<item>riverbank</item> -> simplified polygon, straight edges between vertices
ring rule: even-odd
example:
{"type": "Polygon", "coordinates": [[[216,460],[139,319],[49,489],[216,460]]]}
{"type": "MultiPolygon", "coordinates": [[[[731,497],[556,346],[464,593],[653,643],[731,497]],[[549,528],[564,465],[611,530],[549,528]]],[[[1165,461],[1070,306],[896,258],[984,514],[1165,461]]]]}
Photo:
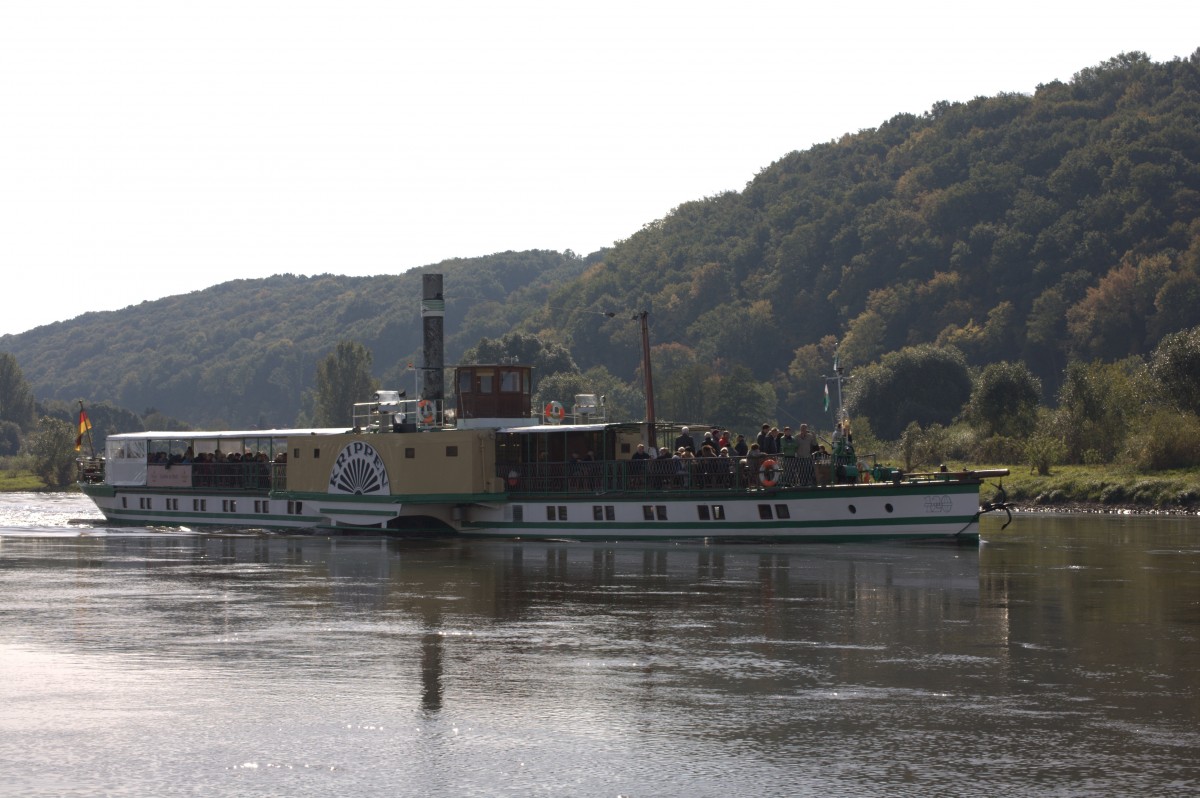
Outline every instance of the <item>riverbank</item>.
{"type": "Polygon", "coordinates": [[[1200,511],[1200,468],[1149,473],[1112,465],[1100,466],[1075,465],[1054,467],[1050,475],[1042,476],[1032,473],[1028,466],[1009,466],[1011,474],[1001,480],[989,480],[981,490],[981,500],[995,501],[998,484],[1003,486],[1008,501],[1026,511],[1194,513],[1200,511]]]}
{"type": "MultiPolygon", "coordinates": [[[[24,469],[0,469],[0,492],[26,492],[47,490],[48,486],[42,479],[31,471],[24,469]]],[[[74,489],[74,485],[65,489],[74,489]]]]}

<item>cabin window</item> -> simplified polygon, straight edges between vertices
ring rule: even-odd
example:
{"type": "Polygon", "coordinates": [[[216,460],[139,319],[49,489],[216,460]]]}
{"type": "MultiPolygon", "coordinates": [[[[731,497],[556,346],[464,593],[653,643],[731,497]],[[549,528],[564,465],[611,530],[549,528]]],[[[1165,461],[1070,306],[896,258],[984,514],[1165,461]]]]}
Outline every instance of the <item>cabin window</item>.
{"type": "Polygon", "coordinates": [[[315,459],[319,459],[320,455],[320,448],[314,448],[313,451],[313,458],[315,459]]]}
{"type": "Polygon", "coordinates": [[[593,508],[593,516],[595,521],[611,521],[615,520],[615,507],[611,505],[604,506],[596,504],[593,508]]]}
{"type": "Polygon", "coordinates": [[[469,393],[472,391],[473,375],[473,371],[469,369],[464,369],[459,371],[459,389],[460,393],[469,393]]]}
{"type": "Polygon", "coordinates": [[[446,457],[458,457],[458,447],[455,445],[448,445],[446,448],[446,457]]]}
{"type": "Polygon", "coordinates": [[[885,503],[885,509],[887,513],[892,513],[894,509],[892,504],[891,503],[887,503],[886,505],[885,503]]]}
{"type": "Polygon", "coordinates": [[[631,447],[629,443],[622,443],[620,446],[620,450],[622,454],[628,455],[631,451],[631,447]]]}
{"type": "Polygon", "coordinates": [[[300,448],[296,447],[293,451],[293,459],[299,459],[300,457],[300,448]]]}
{"type": "Polygon", "coordinates": [[[558,506],[558,520],[562,521],[566,521],[568,519],[566,506],[558,506]]]}
{"type": "Polygon", "coordinates": [[[557,520],[556,507],[552,506],[546,506],[546,517],[548,521],[552,521],[557,520]]]}
{"type": "Polygon", "coordinates": [[[653,506],[647,505],[643,505],[643,514],[644,520],[649,521],[654,521],[654,510],[653,506]]]}
{"type": "Polygon", "coordinates": [[[489,373],[490,374],[481,374],[477,375],[477,384],[478,392],[485,394],[491,394],[493,390],[494,375],[489,373]]]}
{"type": "Polygon", "coordinates": [[[708,506],[704,505],[698,505],[697,508],[698,516],[699,520],[706,521],[710,520],[710,510],[708,506]]]}
{"type": "Polygon", "coordinates": [[[770,504],[759,504],[758,507],[759,516],[761,520],[768,520],[772,519],[772,509],[770,504]]]}
{"type": "Polygon", "coordinates": [[[662,521],[667,521],[667,509],[665,505],[659,505],[655,507],[656,512],[657,520],[662,521]]]}
{"type": "Polygon", "coordinates": [[[288,501],[287,508],[287,513],[290,515],[298,515],[302,513],[303,503],[302,501],[288,501]]]}
{"type": "Polygon", "coordinates": [[[127,497],[122,497],[121,499],[121,503],[122,509],[127,509],[127,497]]]}
{"type": "Polygon", "coordinates": [[[776,504],[775,509],[776,517],[780,519],[790,519],[790,508],[785,504],[776,504]]]}
{"type": "Polygon", "coordinates": [[[848,506],[849,512],[854,515],[857,511],[856,506],[852,504],[848,506]]]}
{"type": "Polygon", "coordinates": [[[206,499],[193,499],[193,511],[199,511],[201,512],[206,511],[206,499]]]}
{"type": "Polygon", "coordinates": [[[523,505],[512,505],[512,520],[516,522],[523,522],[523,505]]]}
{"type": "Polygon", "coordinates": [[[406,459],[415,459],[415,448],[410,447],[406,447],[404,451],[404,455],[406,459]]]}
{"type": "Polygon", "coordinates": [[[516,371],[501,371],[500,376],[500,391],[503,393],[517,393],[521,391],[520,376],[520,372],[516,371]]]}
{"type": "Polygon", "coordinates": [[[725,514],[723,505],[714,505],[711,507],[713,520],[725,520],[725,514]]]}

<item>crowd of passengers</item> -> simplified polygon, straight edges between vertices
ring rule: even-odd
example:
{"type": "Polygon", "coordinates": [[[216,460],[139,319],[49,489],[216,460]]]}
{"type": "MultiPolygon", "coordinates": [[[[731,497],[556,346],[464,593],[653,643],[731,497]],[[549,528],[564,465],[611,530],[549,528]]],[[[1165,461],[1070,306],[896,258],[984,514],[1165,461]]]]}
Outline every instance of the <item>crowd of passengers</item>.
{"type": "Polygon", "coordinates": [[[251,451],[226,453],[221,451],[194,453],[191,446],[184,453],[169,455],[165,452],[151,453],[147,462],[168,467],[187,464],[192,466],[192,486],[197,487],[212,487],[258,489],[267,489],[270,485],[270,462],[286,463],[286,453],[282,452],[272,461],[265,452],[255,453],[251,451]]]}
{"type": "Polygon", "coordinates": [[[167,465],[209,463],[265,463],[272,462],[281,463],[286,462],[286,452],[281,452],[273,460],[264,452],[255,453],[248,449],[244,454],[236,452],[226,453],[218,449],[214,452],[202,452],[194,455],[192,447],[188,447],[183,454],[178,453],[169,455],[165,452],[159,452],[151,453],[148,458],[148,463],[167,465]]]}
{"type": "MultiPolygon", "coordinates": [[[[730,431],[715,427],[695,437],[689,427],[683,427],[673,446],[647,450],[646,444],[638,444],[629,464],[628,475],[634,487],[733,487],[817,484],[817,463],[854,462],[849,433],[839,422],[832,437],[833,457],[804,423],[795,434],[789,425],[781,429],[765,423],[754,442],[747,442],[744,435],[732,435],[730,431]]],[[[598,489],[605,480],[605,471],[595,461],[594,453],[590,451],[583,455],[572,452],[568,469],[559,479],[565,478],[567,489],[598,489]]],[[[552,489],[559,483],[554,479],[544,479],[549,472],[538,468],[536,482],[548,482],[535,488],[552,489]]]]}
{"type": "MultiPolygon", "coordinates": [[[[755,440],[749,444],[743,434],[734,435],[728,430],[714,427],[697,440],[688,427],[683,427],[672,448],[662,447],[655,453],[648,452],[644,444],[639,444],[631,459],[641,463],[651,472],[685,473],[691,482],[711,483],[722,480],[727,474],[742,482],[765,479],[772,484],[811,485],[816,483],[816,462],[829,454],[806,423],[802,423],[795,434],[790,426],[785,425],[783,429],[764,423],[755,440]],[[667,468],[663,468],[663,460],[680,461],[667,468]],[[763,467],[778,469],[777,473],[764,474],[763,467]],[[655,468],[645,461],[654,461],[655,468]]],[[[833,447],[839,452],[851,440],[839,421],[833,435],[833,447]]]]}

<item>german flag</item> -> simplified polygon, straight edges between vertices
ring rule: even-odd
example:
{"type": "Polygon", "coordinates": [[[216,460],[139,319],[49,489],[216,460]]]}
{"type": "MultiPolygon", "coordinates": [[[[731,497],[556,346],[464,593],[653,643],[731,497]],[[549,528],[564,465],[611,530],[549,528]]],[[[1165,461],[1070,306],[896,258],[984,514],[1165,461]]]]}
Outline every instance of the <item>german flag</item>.
{"type": "Polygon", "coordinates": [[[81,408],[80,410],[78,426],[78,435],[75,442],[75,450],[80,452],[84,436],[90,432],[92,428],[91,422],[87,415],[85,410],[81,408]]]}

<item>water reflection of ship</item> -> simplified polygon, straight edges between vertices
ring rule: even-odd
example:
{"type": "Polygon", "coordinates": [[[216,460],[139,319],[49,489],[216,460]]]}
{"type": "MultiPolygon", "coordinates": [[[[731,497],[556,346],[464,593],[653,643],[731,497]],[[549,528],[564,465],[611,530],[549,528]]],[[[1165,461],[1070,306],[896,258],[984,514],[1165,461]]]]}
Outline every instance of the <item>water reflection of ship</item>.
{"type": "MultiPolygon", "coordinates": [[[[653,646],[690,647],[686,626],[723,627],[736,618],[736,636],[765,641],[831,640],[873,645],[887,629],[916,612],[924,623],[975,617],[979,608],[980,578],[978,550],[973,547],[894,545],[696,545],[659,542],[598,543],[491,541],[410,542],[387,539],[248,536],[141,539],[141,546],[183,548],[173,556],[206,564],[190,578],[238,581],[240,588],[257,586],[251,600],[305,607],[316,616],[355,620],[349,633],[373,635],[374,654],[392,657],[417,680],[422,708],[434,712],[442,708],[448,669],[463,656],[456,639],[470,648],[483,638],[521,654],[540,635],[584,636],[597,641],[628,639],[653,646]],[[246,564],[289,566],[286,574],[279,568],[245,569],[246,564]]],[[[160,560],[147,550],[146,561],[160,560]]]]}

